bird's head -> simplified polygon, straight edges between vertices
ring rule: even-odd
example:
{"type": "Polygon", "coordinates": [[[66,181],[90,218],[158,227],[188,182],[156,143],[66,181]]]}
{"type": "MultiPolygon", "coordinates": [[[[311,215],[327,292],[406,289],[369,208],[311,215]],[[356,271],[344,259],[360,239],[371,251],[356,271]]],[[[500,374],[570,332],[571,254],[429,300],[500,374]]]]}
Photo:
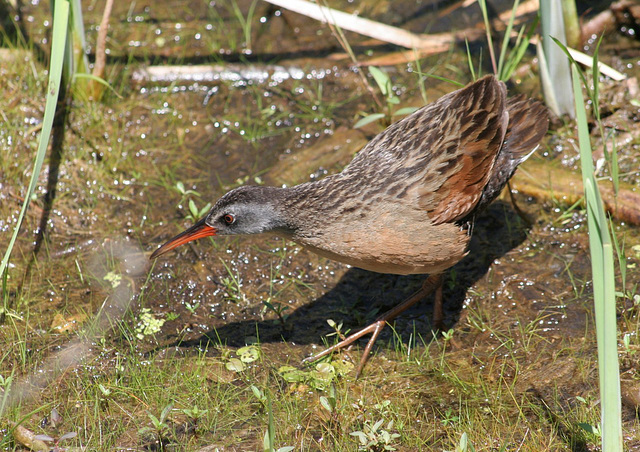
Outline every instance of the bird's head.
{"type": "Polygon", "coordinates": [[[171,239],[159,248],[151,256],[152,260],[183,244],[203,237],[221,235],[258,234],[279,229],[286,231],[287,225],[282,216],[280,210],[276,208],[278,198],[282,189],[270,187],[243,186],[230,191],[217,201],[208,214],[191,227],[171,239]]]}

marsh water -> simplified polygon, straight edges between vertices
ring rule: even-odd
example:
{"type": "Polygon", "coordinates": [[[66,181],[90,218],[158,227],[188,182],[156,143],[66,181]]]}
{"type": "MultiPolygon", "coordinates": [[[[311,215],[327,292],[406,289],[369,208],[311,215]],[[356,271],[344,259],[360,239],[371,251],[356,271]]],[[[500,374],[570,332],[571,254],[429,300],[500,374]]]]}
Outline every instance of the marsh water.
{"type": "MultiPolygon", "coordinates": [[[[190,225],[227,190],[243,184],[295,184],[341,170],[368,140],[385,127],[381,121],[353,130],[361,112],[372,113],[377,108],[355,66],[326,26],[263,2],[174,2],[116,2],[110,19],[107,78],[119,96],[107,92],[102,103],[75,98],[71,105],[61,146],[53,149],[12,258],[8,296],[20,320],[2,325],[1,333],[14,348],[4,356],[0,373],[26,378],[78,337],[89,337],[86,357],[97,374],[108,375],[128,343],[123,328],[136,335],[135,349],[143,355],[183,360],[185,373],[198,353],[217,358],[246,345],[258,343],[274,370],[285,364],[297,367],[302,359],[335,339],[329,318],[346,331],[362,327],[418,289],[425,277],[375,274],[321,258],[279,237],[212,238],[193,242],[153,262],[147,258],[160,244],[190,225]],[[16,322],[25,333],[25,337],[15,338],[16,322]],[[95,321],[107,311],[112,322],[95,321]]],[[[481,386],[506,385],[513,400],[529,397],[541,412],[520,412],[522,427],[512,427],[509,450],[536,450],[540,442],[528,444],[528,419],[549,437],[549,450],[595,450],[596,438],[580,427],[580,417],[598,405],[597,364],[586,216],[582,206],[568,203],[550,189],[544,197],[515,191],[518,213],[509,196],[501,197],[477,219],[469,255],[445,276],[445,324],[454,336],[445,342],[431,324],[431,298],[413,307],[382,333],[363,379],[392,401],[401,388],[412,387],[417,425],[404,424],[402,435],[430,438],[421,445],[415,438],[395,443],[398,450],[454,449],[445,413],[457,412],[466,392],[465,377],[481,386]],[[455,385],[438,368],[405,367],[414,352],[430,348],[464,377],[455,385]],[[558,417],[579,412],[566,423],[558,417]]],[[[0,106],[9,126],[1,130],[0,229],[4,243],[12,231],[23,195],[43,108],[44,67],[29,51],[17,51],[0,66],[4,94],[0,106]]],[[[625,441],[631,451],[640,446],[637,418],[638,280],[640,237],[637,226],[614,220],[613,229],[624,248],[625,284],[619,302],[620,353],[624,384],[625,441]]],[[[329,5],[422,34],[477,27],[483,21],[477,4],[446,13],[438,2],[344,2],[329,5]]],[[[449,52],[386,67],[401,107],[423,105],[420,83],[429,103],[454,88],[452,84],[419,75],[421,70],[465,83],[470,80],[465,50],[461,44],[449,52]]],[[[606,126],[630,137],[617,148],[621,181],[634,191],[640,181],[639,135],[640,106],[629,98],[628,86],[601,79],[606,126]]],[[[548,167],[550,181],[555,167],[580,172],[574,124],[558,118],[532,160],[548,167]]],[[[640,75],[640,45],[635,37],[619,31],[608,33],[600,48],[601,60],[632,77],[640,75]]],[[[206,432],[198,446],[213,443],[226,450],[257,450],[264,431],[245,419],[206,432]]],[[[23,21],[37,47],[48,48],[51,21],[47,4],[35,1],[23,6],[23,21]]],[[[306,411],[299,421],[314,439],[305,444],[293,426],[280,435],[303,450],[333,450],[317,422],[306,411]]],[[[524,93],[540,98],[533,55],[528,55],[509,87],[510,94],[524,93]]],[[[398,50],[355,34],[345,33],[361,64],[398,50]]],[[[45,402],[57,404],[55,385],[72,385],[54,373],[40,394],[26,399],[23,410],[45,402]]],[[[476,438],[476,450],[497,450],[503,442],[500,419],[476,438]]],[[[94,46],[104,2],[84,4],[90,52],[94,46]]],[[[110,440],[117,447],[152,447],[126,427],[110,440]]],[[[214,379],[219,384],[249,387],[250,383],[223,368],[214,379]]],[[[342,375],[342,389],[360,394],[361,382],[342,375]]],[[[311,385],[301,390],[312,404],[322,392],[311,385]]],[[[472,56],[479,59],[484,40],[471,41],[472,56]]],[[[361,348],[343,354],[340,359],[358,361],[361,348]]],[[[475,404],[474,409],[492,411],[492,399],[475,404]]],[[[601,184],[610,184],[608,169],[603,167],[601,184]]],[[[281,380],[280,396],[292,395],[281,380]]],[[[497,13],[509,9],[510,5],[494,4],[497,13]]],[[[516,177],[527,178],[527,162],[516,177]]]]}

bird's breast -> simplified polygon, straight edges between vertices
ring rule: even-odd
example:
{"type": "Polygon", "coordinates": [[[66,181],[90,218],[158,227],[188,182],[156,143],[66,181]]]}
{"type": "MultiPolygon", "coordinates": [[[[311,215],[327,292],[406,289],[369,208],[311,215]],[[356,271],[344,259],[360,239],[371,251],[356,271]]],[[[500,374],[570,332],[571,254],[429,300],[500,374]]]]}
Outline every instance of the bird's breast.
{"type": "Polygon", "coordinates": [[[428,221],[418,222],[414,221],[404,222],[398,218],[392,222],[380,215],[376,221],[362,222],[341,221],[327,226],[319,234],[294,236],[293,239],[305,247],[322,256],[360,268],[381,273],[410,274],[438,273],[454,265],[466,255],[469,238],[467,233],[454,224],[433,225],[428,221]]]}

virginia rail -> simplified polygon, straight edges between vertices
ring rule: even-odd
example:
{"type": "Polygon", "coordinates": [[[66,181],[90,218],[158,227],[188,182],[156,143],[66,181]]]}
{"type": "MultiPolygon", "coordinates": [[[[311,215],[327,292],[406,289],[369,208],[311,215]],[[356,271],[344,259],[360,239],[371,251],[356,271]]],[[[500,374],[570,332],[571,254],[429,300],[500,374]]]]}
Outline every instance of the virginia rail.
{"type": "Polygon", "coordinates": [[[399,274],[431,274],[418,292],[362,330],[349,336],[338,344],[307,360],[313,361],[371,332],[372,336],[366,347],[357,370],[359,374],[379,333],[390,320],[435,290],[434,325],[443,321],[441,273],[466,256],[475,214],[497,197],[516,169],[537,147],[549,127],[546,109],[539,102],[520,96],[507,100],[505,84],[489,75],[426,106],[392,125],[371,140],[343,171],[320,180],[286,188],[262,186],[243,186],[226,193],[201,220],[157,249],[150,257],[155,258],[187,242],[207,236],[222,235],[273,233],[289,238],[322,256],[375,272],[399,274]]]}

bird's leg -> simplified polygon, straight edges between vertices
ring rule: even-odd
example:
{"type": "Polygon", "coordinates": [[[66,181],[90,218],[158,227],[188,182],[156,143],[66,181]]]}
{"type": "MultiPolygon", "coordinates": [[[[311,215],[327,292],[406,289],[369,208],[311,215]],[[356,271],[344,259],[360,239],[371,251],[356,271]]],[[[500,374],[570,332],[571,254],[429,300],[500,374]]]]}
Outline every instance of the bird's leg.
{"type": "Polygon", "coordinates": [[[436,299],[434,309],[434,322],[438,320],[441,324],[443,318],[442,303],[442,279],[441,274],[435,274],[428,277],[423,284],[421,289],[397,306],[383,314],[371,324],[358,332],[352,334],[337,344],[324,350],[320,353],[303,360],[306,363],[315,361],[339,349],[346,347],[364,335],[371,333],[372,336],[366,346],[356,372],[356,378],[358,378],[367,360],[372,347],[380,333],[388,322],[392,320],[406,310],[431,293],[436,289],[436,299]],[[435,317],[439,315],[439,320],[435,317]]]}
{"type": "Polygon", "coordinates": [[[524,212],[518,205],[514,195],[509,180],[507,183],[507,188],[510,198],[512,204],[516,212],[520,218],[524,221],[527,226],[532,226],[534,222],[527,213],[524,212]]]}
{"type": "Polygon", "coordinates": [[[444,322],[443,303],[443,282],[441,277],[440,280],[435,290],[435,297],[434,302],[433,315],[432,319],[433,329],[438,330],[442,330],[444,322]]]}

